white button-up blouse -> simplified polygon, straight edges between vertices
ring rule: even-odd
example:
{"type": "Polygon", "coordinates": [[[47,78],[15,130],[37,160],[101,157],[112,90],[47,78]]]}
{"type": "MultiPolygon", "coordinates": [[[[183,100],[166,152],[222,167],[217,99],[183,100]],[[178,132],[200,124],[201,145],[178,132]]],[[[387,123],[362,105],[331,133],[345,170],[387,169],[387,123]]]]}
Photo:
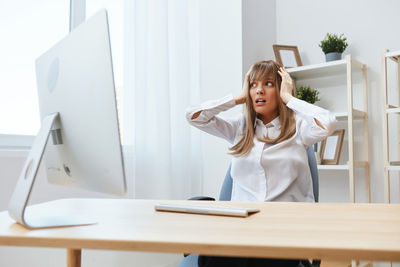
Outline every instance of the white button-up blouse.
{"type": "MultiPolygon", "coordinates": [[[[273,145],[257,140],[256,136],[263,137],[275,138],[279,135],[281,127],[279,117],[265,125],[257,118],[255,122],[255,130],[254,145],[249,154],[239,157],[233,156],[231,164],[231,174],[233,181],[231,201],[282,201],[305,202],[314,202],[312,183],[306,150],[306,148],[330,135],[335,130],[336,117],[329,111],[293,97],[286,105],[296,112],[296,133],[290,138],[282,142],[273,145]],[[324,130],[316,124],[314,117],[326,128],[324,130]]],[[[232,94],[221,99],[209,101],[187,109],[186,116],[190,124],[206,132],[224,139],[233,145],[240,141],[244,133],[245,121],[243,113],[236,117],[227,119],[217,115],[235,106],[235,102],[232,94]],[[202,111],[196,119],[191,119],[194,113],[202,111]]]]}

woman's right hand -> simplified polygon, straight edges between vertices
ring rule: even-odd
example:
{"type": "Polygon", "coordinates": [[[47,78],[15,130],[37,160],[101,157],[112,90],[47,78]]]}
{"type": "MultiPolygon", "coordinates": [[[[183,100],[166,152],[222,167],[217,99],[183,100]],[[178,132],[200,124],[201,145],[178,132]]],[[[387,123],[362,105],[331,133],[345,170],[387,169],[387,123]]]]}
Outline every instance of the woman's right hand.
{"type": "Polygon", "coordinates": [[[245,79],[243,85],[242,91],[239,95],[234,98],[235,100],[236,105],[240,104],[244,104],[246,101],[246,93],[249,89],[249,78],[251,70],[251,67],[248,72],[246,74],[245,79]]]}

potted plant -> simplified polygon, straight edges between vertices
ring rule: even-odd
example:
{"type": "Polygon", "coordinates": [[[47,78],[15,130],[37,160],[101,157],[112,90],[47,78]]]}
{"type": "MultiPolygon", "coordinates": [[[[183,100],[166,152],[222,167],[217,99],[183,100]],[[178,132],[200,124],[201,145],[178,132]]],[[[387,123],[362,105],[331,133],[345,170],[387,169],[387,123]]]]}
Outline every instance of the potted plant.
{"type": "Polygon", "coordinates": [[[326,62],[336,60],[340,60],[342,55],[342,54],[347,47],[348,46],[347,39],[343,34],[340,35],[328,33],[327,34],[324,39],[320,42],[319,46],[325,54],[326,60],[326,62]]]}
{"type": "MultiPolygon", "coordinates": [[[[320,100],[318,96],[319,95],[319,91],[316,90],[311,88],[310,86],[301,86],[297,88],[296,89],[295,93],[297,98],[305,101],[312,104],[320,100]]],[[[318,143],[315,143],[314,146],[314,150],[317,163],[318,164],[322,163],[321,162],[320,156],[318,152],[318,143]]]]}
{"type": "Polygon", "coordinates": [[[310,86],[303,86],[303,85],[297,88],[296,89],[296,97],[309,103],[313,104],[318,101],[320,100],[318,96],[319,95],[319,91],[316,90],[311,88],[310,86]]]}

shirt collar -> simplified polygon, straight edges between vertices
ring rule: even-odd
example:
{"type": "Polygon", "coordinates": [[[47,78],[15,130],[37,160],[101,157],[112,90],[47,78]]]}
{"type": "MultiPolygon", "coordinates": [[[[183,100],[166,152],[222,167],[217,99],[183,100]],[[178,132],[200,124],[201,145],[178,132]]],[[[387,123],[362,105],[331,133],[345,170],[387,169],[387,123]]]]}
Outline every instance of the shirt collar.
{"type": "MultiPolygon", "coordinates": [[[[270,127],[274,127],[278,129],[281,129],[280,118],[280,116],[278,116],[270,122],[266,124],[265,123],[265,127],[270,128],[270,127]]],[[[254,127],[256,127],[258,125],[264,125],[262,121],[263,120],[260,120],[257,116],[254,123],[254,127]]]]}

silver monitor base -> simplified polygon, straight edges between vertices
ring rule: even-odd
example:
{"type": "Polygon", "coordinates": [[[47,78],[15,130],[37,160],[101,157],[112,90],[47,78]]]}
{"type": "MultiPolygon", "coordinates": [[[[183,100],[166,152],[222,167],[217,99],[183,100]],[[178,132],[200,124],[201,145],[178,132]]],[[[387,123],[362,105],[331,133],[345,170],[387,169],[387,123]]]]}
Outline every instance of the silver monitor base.
{"type": "Polygon", "coordinates": [[[84,218],[65,216],[45,216],[41,217],[33,217],[25,218],[25,223],[21,225],[27,228],[32,229],[51,228],[64,227],[79,226],[95,224],[98,223],[88,219],[86,221],[84,218]]]}
{"type": "Polygon", "coordinates": [[[67,217],[42,217],[34,218],[36,217],[25,218],[25,210],[28,204],[29,199],[44,152],[52,128],[54,123],[59,117],[59,113],[54,113],[45,117],[38,134],[35,139],[25,163],[10,201],[8,209],[9,215],[18,223],[30,229],[43,228],[57,227],[72,226],[94,224],[94,222],[79,218],[67,217]]]}

